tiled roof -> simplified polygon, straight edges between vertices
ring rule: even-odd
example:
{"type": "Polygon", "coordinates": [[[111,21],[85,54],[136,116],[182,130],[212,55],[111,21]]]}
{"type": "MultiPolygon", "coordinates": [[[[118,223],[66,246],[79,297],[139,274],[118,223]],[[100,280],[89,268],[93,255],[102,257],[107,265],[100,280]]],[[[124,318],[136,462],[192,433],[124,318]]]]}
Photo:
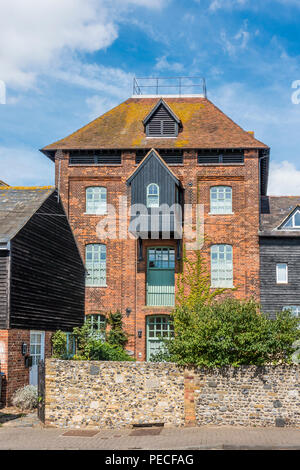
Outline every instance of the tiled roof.
{"type": "Polygon", "coordinates": [[[300,208],[300,196],[263,196],[261,202],[261,220],[260,233],[264,235],[279,236],[300,236],[300,231],[290,230],[276,230],[294,210],[298,205],[300,208]]]}
{"type": "Polygon", "coordinates": [[[43,148],[42,151],[49,155],[54,151],[60,149],[64,150],[79,149],[120,149],[143,148],[231,148],[268,148],[265,144],[254,138],[253,134],[245,131],[227,116],[210,101],[206,98],[196,97],[191,98],[182,97],[180,98],[163,98],[167,104],[181,121],[183,128],[176,138],[147,138],[144,131],[143,121],[159,100],[159,98],[131,98],[127,100],[98,118],[67,137],[43,148]]]}
{"type": "Polygon", "coordinates": [[[0,242],[7,242],[13,238],[22,228],[48,197],[56,189],[53,187],[0,187],[0,242]]]}
{"type": "Polygon", "coordinates": [[[7,187],[9,186],[9,185],[1,180],[0,181],[0,187],[4,187],[2,186],[7,187]]]}

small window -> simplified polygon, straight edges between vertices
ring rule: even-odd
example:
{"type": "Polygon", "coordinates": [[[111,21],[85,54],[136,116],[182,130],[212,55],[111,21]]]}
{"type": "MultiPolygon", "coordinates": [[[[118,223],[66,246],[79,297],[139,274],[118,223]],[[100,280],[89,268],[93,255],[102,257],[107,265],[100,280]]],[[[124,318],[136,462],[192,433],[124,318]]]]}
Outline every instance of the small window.
{"type": "Polygon", "coordinates": [[[300,319],[300,306],[285,306],[284,308],[283,306],[283,311],[287,311],[285,310],[291,311],[292,315],[295,317],[300,319]]]}
{"type": "Polygon", "coordinates": [[[87,272],[86,277],[86,286],[90,287],[94,286],[99,287],[106,285],[106,245],[100,244],[91,244],[86,246],[86,268],[87,272]]]}
{"type": "Polygon", "coordinates": [[[150,208],[155,207],[159,207],[159,186],[157,185],[158,184],[152,183],[148,185],[147,190],[147,207],[150,208]]]}
{"type": "Polygon", "coordinates": [[[90,314],[86,316],[85,321],[89,322],[91,334],[94,337],[103,341],[105,341],[106,337],[106,329],[107,321],[105,316],[100,314],[90,314]]]}
{"type": "Polygon", "coordinates": [[[210,193],[210,212],[213,214],[232,214],[232,188],[224,186],[217,186],[211,188],[210,193]]]}
{"type": "Polygon", "coordinates": [[[223,288],[233,288],[233,251],[231,245],[215,245],[211,247],[211,287],[216,288],[218,287],[223,288]]]}
{"type": "Polygon", "coordinates": [[[86,189],[86,213],[91,214],[102,214],[106,213],[107,209],[107,189],[104,187],[90,187],[86,189]]]}
{"type": "Polygon", "coordinates": [[[300,210],[297,210],[288,220],[283,226],[282,228],[285,229],[296,229],[300,230],[300,210]]]}
{"type": "Polygon", "coordinates": [[[277,284],[287,284],[288,282],[288,265],[285,263],[278,263],[276,266],[276,274],[277,284]]]}

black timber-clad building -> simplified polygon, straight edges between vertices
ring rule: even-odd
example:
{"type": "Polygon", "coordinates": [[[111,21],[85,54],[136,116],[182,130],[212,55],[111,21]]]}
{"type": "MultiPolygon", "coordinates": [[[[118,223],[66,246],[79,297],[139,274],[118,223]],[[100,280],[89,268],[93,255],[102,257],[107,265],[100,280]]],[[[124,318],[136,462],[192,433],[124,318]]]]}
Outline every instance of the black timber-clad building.
{"type": "Polygon", "coordinates": [[[285,309],[290,309],[294,315],[300,317],[300,203],[300,196],[284,196],[280,197],[270,196],[263,196],[261,203],[260,248],[260,270],[261,302],[262,310],[275,318],[276,313],[285,309]]]}
{"type": "Polygon", "coordinates": [[[2,404],[9,403],[15,390],[27,384],[37,385],[37,368],[38,362],[51,354],[51,335],[58,329],[70,333],[74,327],[84,324],[85,268],[62,204],[58,197],[57,191],[52,187],[26,188],[7,187],[3,186],[0,190],[0,372],[6,377],[2,389],[2,404]]]}
{"type": "Polygon", "coordinates": [[[55,330],[60,329],[67,331],[83,323],[84,315],[85,269],[72,232],[62,205],[58,198],[56,190],[47,188],[27,189],[17,189],[10,187],[0,191],[0,270],[1,274],[0,303],[0,328],[30,328],[46,330],[55,330]]]}

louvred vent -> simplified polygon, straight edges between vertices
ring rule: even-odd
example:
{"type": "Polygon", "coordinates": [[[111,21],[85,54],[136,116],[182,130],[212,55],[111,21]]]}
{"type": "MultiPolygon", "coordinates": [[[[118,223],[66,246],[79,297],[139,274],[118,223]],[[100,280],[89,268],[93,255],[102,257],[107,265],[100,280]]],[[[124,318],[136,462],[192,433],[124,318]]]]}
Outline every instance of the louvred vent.
{"type": "Polygon", "coordinates": [[[178,133],[178,126],[171,115],[167,111],[164,106],[161,105],[157,110],[148,123],[146,129],[147,136],[152,137],[176,137],[178,133]]]}

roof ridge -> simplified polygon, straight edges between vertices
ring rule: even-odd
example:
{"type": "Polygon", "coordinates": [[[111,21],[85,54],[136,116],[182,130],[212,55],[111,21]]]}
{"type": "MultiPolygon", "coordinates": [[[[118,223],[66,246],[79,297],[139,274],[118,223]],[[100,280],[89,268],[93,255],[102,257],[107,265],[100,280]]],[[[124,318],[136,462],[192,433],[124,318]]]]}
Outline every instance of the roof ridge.
{"type": "Polygon", "coordinates": [[[55,186],[53,185],[49,186],[31,186],[33,187],[25,186],[16,186],[0,187],[0,190],[28,190],[45,189],[43,190],[50,189],[55,189],[55,186]]]}

